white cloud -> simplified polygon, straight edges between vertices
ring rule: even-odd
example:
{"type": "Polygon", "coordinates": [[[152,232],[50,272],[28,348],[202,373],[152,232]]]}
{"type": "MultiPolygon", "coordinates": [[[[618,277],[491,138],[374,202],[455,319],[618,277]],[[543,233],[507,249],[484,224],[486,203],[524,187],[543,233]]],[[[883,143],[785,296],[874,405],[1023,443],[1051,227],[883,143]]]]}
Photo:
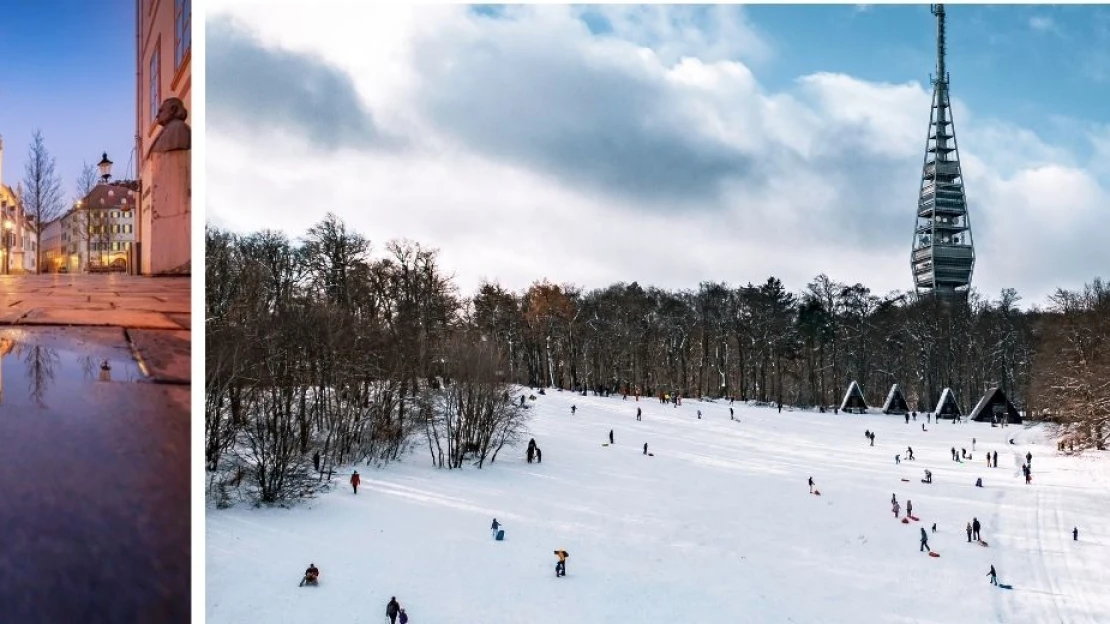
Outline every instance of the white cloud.
{"type": "MultiPolygon", "coordinates": [[[[281,228],[298,236],[327,212],[334,212],[378,244],[402,236],[442,250],[443,266],[456,271],[461,289],[470,293],[484,276],[518,289],[541,277],[595,288],[620,280],[677,288],[695,287],[699,281],[759,282],[774,274],[796,290],[820,272],[882,292],[911,287],[908,258],[931,93],[920,83],[883,84],[830,73],[801,76],[788,91],[769,92],[750,69],[773,52],[739,9],[711,9],[723,22],[704,30],[706,16],[686,8],[598,8],[613,31],[592,36],[576,8],[512,6],[499,20],[478,16],[462,7],[420,7],[419,16],[393,7],[365,8],[375,16],[350,19],[340,11],[293,11],[287,5],[251,4],[227,12],[258,29],[262,41],[295,52],[310,52],[346,71],[379,129],[406,139],[406,149],[314,149],[289,134],[270,132],[210,134],[208,147],[209,212],[236,229],[281,228]]],[[[1018,287],[1028,302],[1038,300],[1057,286],[1077,286],[1110,264],[1100,232],[1110,231],[1110,196],[1096,171],[1024,127],[975,114],[957,100],[955,113],[978,249],[975,286],[993,296],[1004,286],[1018,287]]]]}
{"type": "Polygon", "coordinates": [[[1030,18],[1029,23],[1030,28],[1036,31],[1043,32],[1059,32],[1059,28],[1052,18],[1045,16],[1035,16],[1030,18]]]}

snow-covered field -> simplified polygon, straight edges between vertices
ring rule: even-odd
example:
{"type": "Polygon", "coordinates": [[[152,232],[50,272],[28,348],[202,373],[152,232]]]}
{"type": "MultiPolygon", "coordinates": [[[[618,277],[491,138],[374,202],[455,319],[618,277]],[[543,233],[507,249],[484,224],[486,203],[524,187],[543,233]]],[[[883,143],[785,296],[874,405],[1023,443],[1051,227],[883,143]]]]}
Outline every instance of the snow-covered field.
{"type": "Polygon", "coordinates": [[[896,416],[793,412],[735,404],[738,422],[730,422],[727,402],[685,401],[678,409],[651,399],[585,397],[552,391],[534,402],[532,433],[543,452],[543,464],[526,464],[523,450],[503,454],[491,468],[454,471],[432,469],[426,450],[384,470],[358,467],[364,481],[356,497],[346,485],[295,509],[209,509],[207,516],[206,611],[208,623],[381,622],[389,596],[396,595],[414,624],[496,623],[857,622],[1110,622],[1110,456],[1059,457],[1039,427],[992,428],[986,423],[922,425],[896,416]],[[904,505],[909,498],[920,521],[904,526],[891,515],[891,493],[904,505]],[[296,587],[310,561],[322,569],[319,588],[296,587]],[[964,527],[977,516],[988,547],[967,543],[964,527]],[[938,526],[928,540],[938,559],[919,552],[919,526],[938,526]],[[554,577],[555,548],[569,551],[566,578],[554,577]],[[949,448],[970,448],[977,437],[973,462],[953,463],[949,448]],[[1025,485],[1020,466],[1027,451],[1033,452],[1033,485],[1025,485]],[[506,540],[492,541],[489,529],[493,516],[506,524],[506,540]],[[992,563],[1011,590],[992,588],[986,575],[992,563]],[[997,451],[1001,468],[986,468],[984,451],[997,451]],[[893,462],[911,444],[917,461],[893,462]],[[807,477],[814,477],[822,496],[809,495],[807,477]],[[933,470],[933,485],[920,483],[925,467],[933,470]],[[877,432],[874,448],[864,438],[865,428],[877,432]],[[636,406],[644,409],[643,421],[635,421],[636,406]],[[613,428],[616,445],[604,447],[613,428]],[[641,454],[646,441],[653,458],[641,454]]]}

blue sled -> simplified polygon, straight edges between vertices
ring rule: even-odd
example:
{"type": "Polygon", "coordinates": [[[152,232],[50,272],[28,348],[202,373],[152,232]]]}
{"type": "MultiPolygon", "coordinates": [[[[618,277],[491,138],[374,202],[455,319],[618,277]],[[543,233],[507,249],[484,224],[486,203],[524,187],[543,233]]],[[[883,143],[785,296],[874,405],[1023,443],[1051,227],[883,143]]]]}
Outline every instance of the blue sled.
{"type": "Polygon", "coordinates": [[[1001,589],[1013,590],[1011,589],[1013,589],[1012,585],[1006,584],[1000,584],[997,586],[1001,589]]]}
{"type": "Polygon", "coordinates": [[[506,532],[502,529],[497,531],[496,538],[495,536],[496,541],[503,541],[505,533],[506,532]]]}

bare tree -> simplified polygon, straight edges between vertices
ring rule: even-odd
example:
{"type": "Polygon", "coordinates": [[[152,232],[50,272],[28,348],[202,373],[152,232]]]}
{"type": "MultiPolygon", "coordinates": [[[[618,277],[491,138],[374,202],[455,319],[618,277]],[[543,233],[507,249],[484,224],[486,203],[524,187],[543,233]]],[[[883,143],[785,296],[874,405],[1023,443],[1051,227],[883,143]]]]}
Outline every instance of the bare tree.
{"type": "Polygon", "coordinates": [[[41,273],[42,237],[44,224],[57,218],[63,214],[64,206],[61,182],[56,170],[55,159],[49,152],[45,145],[41,130],[35,129],[25,166],[24,189],[24,205],[25,213],[34,219],[33,231],[35,236],[35,273],[41,273]]]}

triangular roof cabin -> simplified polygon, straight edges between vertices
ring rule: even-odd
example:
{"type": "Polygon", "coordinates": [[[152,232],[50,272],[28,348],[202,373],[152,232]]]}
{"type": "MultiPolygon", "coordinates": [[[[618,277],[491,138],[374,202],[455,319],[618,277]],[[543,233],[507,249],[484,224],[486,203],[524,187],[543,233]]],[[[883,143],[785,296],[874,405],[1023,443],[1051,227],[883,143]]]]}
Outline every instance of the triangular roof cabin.
{"type": "Polygon", "coordinates": [[[987,391],[974,408],[970,415],[970,419],[979,422],[1000,422],[1004,419],[1008,424],[1022,424],[1022,417],[1016,408],[999,387],[994,387],[987,391]]]}
{"type": "Polygon", "coordinates": [[[899,384],[893,384],[884,403],[882,410],[883,414],[892,414],[903,415],[909,412],[909,407],[907,402],[898,385],[899,384]]]}
{"type": "Polygon", "coordinates": [[[950,388],[945,388],[942,392],[940,399],[937,404],[935,410],[935,414],[936,418],[949,418],[954,419],[962,417],[962,412],[957,403],[954,394],[950,388]]]}
{"type": "Polygon", "coordinates": [[[864,413],[868,410],[868,406],[861,390],[856,381],[852,381],[845,395],[840,407],[841,411],[860,414],[864,413]]]}

